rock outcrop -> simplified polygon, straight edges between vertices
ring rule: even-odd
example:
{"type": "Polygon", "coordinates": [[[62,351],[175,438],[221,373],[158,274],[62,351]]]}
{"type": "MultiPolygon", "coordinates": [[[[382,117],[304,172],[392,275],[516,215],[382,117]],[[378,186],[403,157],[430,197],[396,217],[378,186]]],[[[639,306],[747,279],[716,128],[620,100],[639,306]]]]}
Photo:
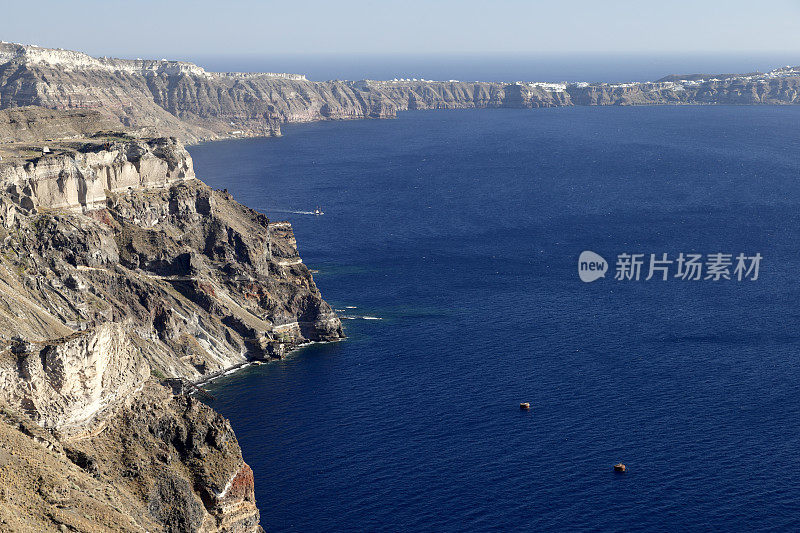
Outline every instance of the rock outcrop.
{"type": "Polygon", "coordinates": [[[151,380],[136,395],[127,395],[93,432],[67,438],[56,437],[13,408],[0,404],[0,531],[40,533],[44,531],[115,532],[222,532],[257,533],[262,531],[255,502],[252,472],[242,458],[240,449],[229,423],[211,409],[191,397],[175,396],[151,380]]]}
{"type": "Polygon", "coordinates": [[[88,439],[70,441],[66,454],[101,479],[117,484],[118,490],[130,497],[131,505],[142,505],[142,514],[156,522],[167,532],[260,532],[258,509],[255,504],[253,475],[251,469],[242,459],[241,451],[228,421],[193,397],[175,396],[156,384],[148,384],[145,390],[106,422],[113,431],[107,430],[88,439]]]}
{"type": "MultiPolygon", "coordinates": [[[[107,143],[103,146],[92,145],[81,151],[69,151],[45,156],[24,162],[11,164],[0,167],[0,181],[6,193],[0,202],[6,201],[2,208],[8,214],[11,205],[27,212],[35,212],[38,208],[86,211],[106,206],[107,193],[148,188],[163,188],[175,182],[195,178],[189,153],[173,139],[162,138],[149,141],[107,143]]],[[[7,216],[4,221],[7,227],[14,223],[14,218],[7,216]]]]}
{"type": "Polygon", "coordinates": [[[121,324],[107,322],[92,329],[77,333],[65,338],[40,343],[26,342],[20,338],[12,339],[11,349],[0,355],[0,394],[9,406],[24,413],[43,428],[53,430],[64,436],[85,429],[97,417],[126,397],[136,394],[150,375],[149,367],[121,324]]]}

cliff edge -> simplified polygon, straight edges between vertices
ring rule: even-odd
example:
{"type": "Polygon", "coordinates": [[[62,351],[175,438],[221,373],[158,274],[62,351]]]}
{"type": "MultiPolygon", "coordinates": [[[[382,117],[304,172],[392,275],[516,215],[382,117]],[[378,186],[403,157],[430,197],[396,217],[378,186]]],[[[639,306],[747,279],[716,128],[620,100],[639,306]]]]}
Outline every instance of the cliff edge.
{"type": "MultiPolygon", "coordinates": [[[[260,532],[252,472],[244,461],[229,422],[208,407],[183,393],[183,385],[252,361],[279,358],[300,343],[341,339],[340,320],[320,295],[311,274],[299,256],[290,223],[272,220],[236,202],[227,192],[214,190],[196,179],[190,155],[175,138],[133,139],[126,134],[105,132],[54,143],[48,153],[31,154],[17,138],[16,155],[0,163],[0,387],[0,523],[1,531],[101,531],[260,532]]],[[[80,131],[87,116],[67,110],[40,112],[29,108],[51,130],[80,131]]]]}

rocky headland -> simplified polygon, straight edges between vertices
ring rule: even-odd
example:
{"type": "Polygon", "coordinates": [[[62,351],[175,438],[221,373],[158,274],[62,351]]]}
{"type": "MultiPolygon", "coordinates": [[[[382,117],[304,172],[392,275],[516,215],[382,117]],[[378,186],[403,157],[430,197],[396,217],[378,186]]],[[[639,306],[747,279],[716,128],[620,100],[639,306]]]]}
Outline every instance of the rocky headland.
{"type": "MultiPolygon", "coordinates": [[[[175,138],[134,139],[121,132],[100,132],[81,139],[87,119],[107,127],[106,118],[91,113],[23,108],[12,113],[34,118],[48,136],[62,130],[70,135],[52,141],[50,153],[27,157],[29,147],[0,163],[0,473],[0,531],[259,531],[259,516],[253,496],[254,481],[227,420],[186,393],[194,382],[246,363],[279,358],[300,343],[341,339],[340,320],[324,301],[300,257],[290,223],[270,219],[237,203],[227,192],[212,189],[196,179],[190,155],[175,138]]],[[[27,126],[16,139],[31,140],[27,126]]]]}
{"type": "Polygon", "coordinates": [[[302,342],[339,340],[343,336],[339,319],[324,300],[299,255],[291,226],[240,205],[225,191],[213,190],[196,178],[191,158],[181,143],[240,136],[279,135],[282,123],[337,119],[390,118],[407,109],[526,108],[585,105],[800,104],[800,69],[786,67],[768,73],[671,76],[654,82],[625,84],[512,82],[504,83],[411,80],[311,82],[298,73],[213,73],[186,62],[97,58],[76,52],[0,42],[0,353],[0,531],[81,531],[260,532],[253,479],[228,421],[189,394],[195,383],[249,362],[280,358],[302,342]]]}

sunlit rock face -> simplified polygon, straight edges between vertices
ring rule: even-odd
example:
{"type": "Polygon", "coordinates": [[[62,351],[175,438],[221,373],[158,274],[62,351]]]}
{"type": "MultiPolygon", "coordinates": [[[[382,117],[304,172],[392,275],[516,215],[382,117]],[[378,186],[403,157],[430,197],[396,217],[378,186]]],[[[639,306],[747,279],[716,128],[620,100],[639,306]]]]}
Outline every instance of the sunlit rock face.
{"type": "MultiPolygon", "coordinates": [[[[14,463],[0,470],[31,486],[46,478],[48,490],[40,495],[13,481],[0,495],[11,495],[14,501],[0,506],[0,529],[12,523],[14,531],[73,530],[260,532],[252,472],[244,461],[229,423],[213,410],[184,394],[178,384],[211,376],[250,361],[277,358],[301,343],[341,339],[340,320],[321,296],[307,267],[301,261],[290,223],[272,220],[236,202],[227,191],[215,191],[195,178],[191,157],[175,138],[136,140],[124,135],[101,136],[106,142],[93,136],[76,148],[64,142],[57,152],[0,163],[0,375],[0,443],[38,460],[36,470],[14,463]],[[113,504],[72,494],[72,485],[111,496],[113,504]],[[73,504],[80,512],[65,512],[73,504]]],[[[76,131],[83,128],[84,114],[38,112],[36,121],[58,120],[58,124],[42,124],[43,131],[76,131]]]]}
{"type": "Polygon", "coordinates": [[[14,203],[22,209],[48,208],[76,210],[89,210],[104,206],[107,199],[106,193],[132,189],[161,188],[178,181],[195,178],[191,158],[186,150],[175,139],[163,138],[151,141],[112,143],[100,150],[39,157],[35,160],[0,167],[0,184],[14,203]]]}
{"type": "Polygon", "coordinates": [[[122,324],[106,323],[96,328],[44,343],[26,343],[19,341],[12,343],[11,350],[0,361],[0,395],[7,404],[22,411],[43,427],[65,434],[79,430],[105,410],[142,387],[149,376],[149,365],[131,342],[122,324]]]}
{"type": "Polygon", "coordinates": [[[579,105],[766,104],[800,104],[800,68],[785,67],[766,73],[746,74],[669,76],[655,82],[627,83],[546,83],[533,81],[497,83],[406,79],[387,81],[309,81],[301,74],[279,73],[214,73],[183,61],[95,58],[79,52],[2,43],[0,47],[0,109],[33,106],[64,110],[94,110],[141,137],[171,135],[188,142],[226,137],[279,135],[281,123],[364,118],[392,118],[399,111],[411,109],[526,108],[579,105]]]}

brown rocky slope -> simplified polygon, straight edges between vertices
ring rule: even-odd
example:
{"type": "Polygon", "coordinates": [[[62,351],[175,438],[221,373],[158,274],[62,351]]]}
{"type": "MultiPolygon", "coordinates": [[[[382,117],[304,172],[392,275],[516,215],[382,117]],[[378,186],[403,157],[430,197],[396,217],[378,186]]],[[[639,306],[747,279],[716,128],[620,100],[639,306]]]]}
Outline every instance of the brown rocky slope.
{"type": "MultiPolygon", "coordinates": [[[[181,393],[180,380],[199,380],[250,361],[280,357],[299,343],[341,339],[341,323],[319,292],[310,273],[300,259],[290,224],[272,220],[237,203],[227,192],[213,190],[195,178],[191,157],[175,139],[134,140],[105,136],[68,142],[47,155],[7,160],[0,167],[0,422],[0,478],[7,480],[0,492],[0,531],[100,531],[251,532],[261,530],[253,493],[254,481],[228,422],[202,403],[181,393]]],[[[70,126],[72,111],[54,111],[56,119],[70,126]]]]}

